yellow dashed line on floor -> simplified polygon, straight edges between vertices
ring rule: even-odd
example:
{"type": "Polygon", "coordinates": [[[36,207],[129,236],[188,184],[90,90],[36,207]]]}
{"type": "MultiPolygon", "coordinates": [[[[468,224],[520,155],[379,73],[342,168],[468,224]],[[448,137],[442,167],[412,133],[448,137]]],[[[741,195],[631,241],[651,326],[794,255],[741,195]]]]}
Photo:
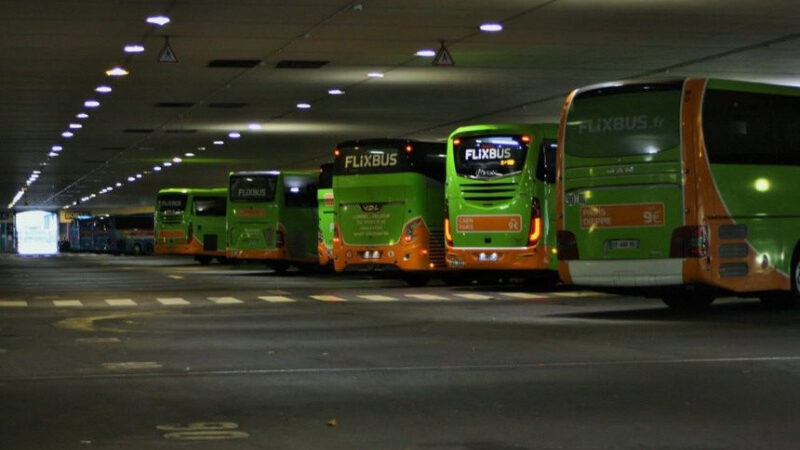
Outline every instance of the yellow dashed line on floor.
{"type": "Polygon", "coordinates": [[[444,296],[432,294],[405,294],[405,296],[422,300],[448,300],[449,298],[444,296]]]}
{"type": "Polygon", "coordinates": [[[494,298],[494,297],[488,295],[471,293],[454,293],[455,296],[471,300],[490,300],[494,298]]]}
{"type": "Polygon", "coordinates": [[[186,305],[190,304],[189,302],[182,298],[157,298],[157,301],[162,304],[168,306],[186,305]]]}
{"type": "Polygon", "coordinates": [[[81,301],[79,300],[52,300],[53,305],[56,307],[82,307],[83,305],[81,301]]]}
{"type": "Polygon", "coordinates": [[[108,305],[113,306],[137,306],[137,304],[134,300],[130,299],[106,299],[105,301],[108,305]]]}
{"type": "Polygon", "coordinates": [[[244,302],[234,297],[208,297],[209,300],[217,304],[239,304],[244,302]]]}
{"type": "Polygon", "coordinates": [[[543,299],[550,298],[550,295],[545,295],[528,293],[516,292],[502,292],[501,295],[514,298],[523,299],[543,299]]]}
{"type": "Polygon", "coordinates": [[[23,308],[28,306],[28,305],[27,301],[0,301],[0,307],[5,308],[23,308]]]}
{"type": "Polygon", "coordinates": [[[397,298],[383,295],[358,295],[357,297],[368,300],[373,301],[395,301],[399,300],[397,298]]]}
{"type": "Polygon", "coordinates": [[[289,297],[283,296],[259,296],[258,298],[261,300],[272,303],[283,303],[294,302],[297,301],[289,297]]]}
{"type": "Polygon", "coordinates": [[[343,302],[347,300],[344,298],[332,295],[313,295],[309,297],[311,298],[319,301],[330,302],[343,302]]]}

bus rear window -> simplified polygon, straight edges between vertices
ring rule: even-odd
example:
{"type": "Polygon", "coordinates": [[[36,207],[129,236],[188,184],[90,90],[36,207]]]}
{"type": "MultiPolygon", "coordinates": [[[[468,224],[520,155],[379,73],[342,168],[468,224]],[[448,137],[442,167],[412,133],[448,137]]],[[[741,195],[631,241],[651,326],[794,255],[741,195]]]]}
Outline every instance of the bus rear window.
{"type": "Polygon", "coordinates": [[[527,153],[528,143],[522,142],[522,136],[472,136],[454,139],[453,146],[455,167],[458,175],[471,178],[480,178],[484,179],[511,175],[518,173],[523,169],[527,153]]]}
{"type": "Polygon", "coordinates": [[[230,177],[230,189],[229,189],[231,201],[236,202],[270,202],[274,201],[278,174],[270,175],[266,174],[264,175],[235,175],[230,177]]]}
{"type": "Polygon", "coordinates": [[[157,196],[157,208],[159,212],[166,212],[177,213],[182,212],[185,210],[187,199],[187,194],[173,193],[175,194],[162,194],[157,196]]]}
{"type": "Polygon", "coordinates": [[[568,113],[564,143],[564,152],[568,155],[588,158],[651,155],[679,146],[680,142],[680,117],[681,85],[677,83],[667,84],[631,85],[599,89],[578,94],[574,100],[568,113]]]}
{"type": "Polygon", "coordinates": [[[210,197],[196,196],[194,199],[194,214],[197,216],[214,216],[221,217],[226,215],[226,199],[223,197],[210,197]]]}

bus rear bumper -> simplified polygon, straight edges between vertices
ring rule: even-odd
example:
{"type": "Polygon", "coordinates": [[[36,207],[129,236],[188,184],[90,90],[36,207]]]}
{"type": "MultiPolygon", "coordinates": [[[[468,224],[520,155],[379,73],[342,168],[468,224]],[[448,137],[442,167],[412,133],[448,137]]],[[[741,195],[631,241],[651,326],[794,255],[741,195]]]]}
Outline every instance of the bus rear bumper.
{"type": "Polygon", "coordinates": [[[542,270],[549,269],[549,247],[535,247],[507,248],[467,248],[447,247],[446,259],[448,267],[454,269],[481,270],[542,270]]]}
{"type": "Polygon", "coordinates": [[[668,286],[684,284],[683,269],[684,258],[669,258],[667,259],[637,260],[606,260],[602,261],[580,260],[561,261],[567,265],[572,284],[591,286],[626,287],[668,286]]]}

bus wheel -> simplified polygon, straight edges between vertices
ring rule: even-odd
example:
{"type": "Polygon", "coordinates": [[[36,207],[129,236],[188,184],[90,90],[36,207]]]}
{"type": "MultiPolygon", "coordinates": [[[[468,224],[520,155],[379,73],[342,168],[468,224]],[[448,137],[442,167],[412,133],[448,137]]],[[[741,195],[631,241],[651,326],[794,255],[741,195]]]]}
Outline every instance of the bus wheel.
{"type": "Polygon", "coordinates": [[[793,308],[800,305],[800,246],[798,246],[792,259],[791,282],[791,286],[790,291],[776,292],[766,293],[760,297],[761,302],[764,306],[772,308],[793,308]]]}
{"type": "Polygon", "coordinates": [[[142,254],[142,249],[140,245],[140,244],[136,243],[138,244],[134,244],[133,249],[133,254],[137,256],[143,255],[142,254]]]}
{"type": "Polygon", "coordinates": [[[225,265],[229,263],[230,261],[224,256],[220,256],[216,258],[219,264],[225,265]]]}
{"type": "Polygon", "coordinates": [[[430,276],[426,274],[405,274],[403,277],[407,284],[411,286],[423,286],[427,284],[430,280],[430,276]]]}
{"type": "Polygon", "coordinates": [[[665,294],[661,300],[671,309],[677,311],[695,311],[704,309],[710,306],[716,298],[710,294],[704,293],[681,291],[665,294]]]}
{"type": "Polygon", "coordinates": [[[207,265],[211,262],[212,258],[208,256],[202,255],[197,255],[199,256],[195,256],[195,260],[198,262],[202,265],[207,265]]]}
{"type": "Polygon", "coordinates": [[[290,265],[288,262],[283,261],[279,261],[279,262],[274,263],[270,266],[275,272],[280,274],[284,273],[289,269],[290,265]]]}

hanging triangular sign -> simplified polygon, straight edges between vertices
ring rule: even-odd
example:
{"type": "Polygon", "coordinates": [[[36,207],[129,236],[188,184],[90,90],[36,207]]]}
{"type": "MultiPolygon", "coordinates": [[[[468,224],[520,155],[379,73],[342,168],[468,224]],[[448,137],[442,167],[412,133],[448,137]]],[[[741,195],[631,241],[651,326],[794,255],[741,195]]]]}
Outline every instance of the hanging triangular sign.
{"type": "Polygon", "coordinates": [[[178,61],[177,57],[174,52],[171,48],[169,44],[168,39],[165,39],[164,45],[159,52],[158,57],[158,62],[169,63],[177,63],[178,61]]]}
{"type": "Polygon", "coordinates": [[[446,48],[443,42],[442,42],[441,46],[434,58],[432,65],[437,66],[454,66],[454,61],[448,50],[446,48]]]}

